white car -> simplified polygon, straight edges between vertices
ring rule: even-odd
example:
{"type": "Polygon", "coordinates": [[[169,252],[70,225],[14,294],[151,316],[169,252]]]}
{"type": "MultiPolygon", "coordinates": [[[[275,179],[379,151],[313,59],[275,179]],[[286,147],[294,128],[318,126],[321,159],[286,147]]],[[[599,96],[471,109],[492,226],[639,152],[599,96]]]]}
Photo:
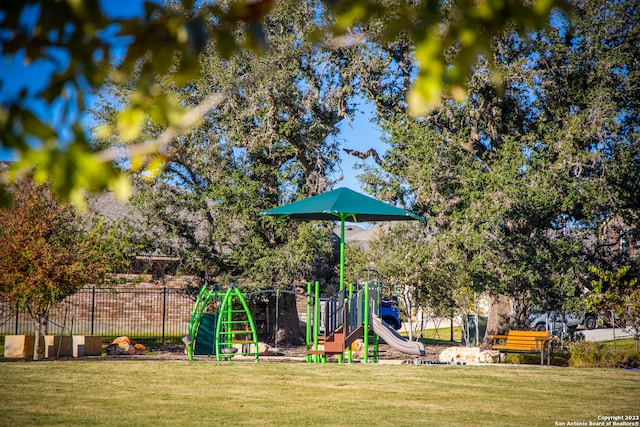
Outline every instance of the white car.
{"type": "Polygon", "coordinates": [[[596,315],[590,313],[582,314],[566,313],[550,312],[548,313],[532,313],[529,317],[530,321],[529,325],[531,329],[541,331],[549,330],[552,331],[558,331],[563,329],[563,326],[570,330],[574,330],[581,325],[590,330],[595,328],[597,323],[597,319],[596,315]]]}

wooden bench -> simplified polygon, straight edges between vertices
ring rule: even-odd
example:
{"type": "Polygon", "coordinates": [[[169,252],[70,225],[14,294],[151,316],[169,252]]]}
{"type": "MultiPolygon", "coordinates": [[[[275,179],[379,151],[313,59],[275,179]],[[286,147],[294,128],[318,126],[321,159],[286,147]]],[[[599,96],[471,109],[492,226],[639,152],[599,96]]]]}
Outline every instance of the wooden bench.
{"type": "Polygon", "coordinates": [[[499,360],[501,362],[502,354],[513,353],[540,353],[541,359],[541,365],[544,365],[544,356],[546,351],[547,357],[547,364],[550,365],[551,342],[559,339],[556,337],[551,337],[547,331],[535,331],[509,330],[507,335],[493,335],[494,344],[492,345],[492,349],[499,350],[499,360]],[[503,341],[503,344],[496,344],[495,341],[503,341]]]}

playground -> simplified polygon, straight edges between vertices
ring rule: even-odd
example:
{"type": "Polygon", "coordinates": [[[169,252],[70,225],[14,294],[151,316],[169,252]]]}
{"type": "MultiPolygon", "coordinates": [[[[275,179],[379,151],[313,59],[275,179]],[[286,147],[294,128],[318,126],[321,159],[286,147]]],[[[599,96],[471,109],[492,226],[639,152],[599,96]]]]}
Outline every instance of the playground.
{"type": "MultiPolygon", "coordinates": [[[[380,282],[365,282],[360,285],[351,284],[332,295],[320,296],[320,283],[307,284],[307,292],[298,294],[306,299],[305,345],[304,360],[311,363],[325,363],[329,360],[350,363],[354,361],[354,346],[361,343],[360,360],[364,363],[377,363],[379,359],[381,338],[391,348],[398,352],[415,357],[417,362],[427,356],[423,342],[409,340],[396,331],[400,325],[397,309],[393,309],[389,300],[382,300],[380,282]]],[[[261,354],[279,353],[276,342],[274,351],[259,342],[253,317],[246,301],[247,297],[263,293],[276,293],[276,314],[279,295],[284,292],[296,294],[296,292],[277,289],[243,293],[233,284],[223,291],[216,286],[210,287],[205,284],[201,289],[192,311],[188,333],[183,339],[189,360],[197,356],[215,357],[218,361],[230,359],[237,356],[251,356],[258,363],[261,354]]],[[[276,329],[279,320],[276,315],[276,329]]]]}
{"type": "MultiPolygon", "coordinates": [[[[391,324],[383,319],[380,283],[347,284],[345,280],[345,222],[396,221],[424,221],[422,217],[346,188],[340,188],[261,212],[259,216],[271,216],[279,219],[340,221],[340,236],[339,287],[337,293],[321,296],[319,282],[308,283],[306,291],[305,342],[305,360],[312,363],[325,363],[333,357],[339,362],[353,362],[352,344],[361,339],[363,344],[363,363],[377,362],[379,358],[379,342],[381,337],[389,346],[404,353],[418,357],[426,356],[424,346],[419,341],[411,341],[397,333],[395,329],[400,323],[399,318],[391,324]]],[[[229,359],[237,355],[252,355],[258,363],[260,350],[254,321],[246,302],[247,293],[242,292],[231,284],[226,291],[205,284],[198,295],[190,320],[188,333],[183,339],[190,359],[199,354],[213,356],[218,360],[229,359]]]]}
{"type": "MultiPolygon", "coordinates": [[[[488,426],[498,425],[535,426],[582,425],[600,422],[602,417],[623,416],[631,423],[638,422],[637,396],[640,391],[637,370],[609,369],[578,369],[549,366],[498,365],[416,364],[414,359],[435,360],[446,340],[435,340],[429,345],[405,342],[388,323],[381,320],[382,298],[379,285],[374,282],[345,288],[331,295],[320,296],[318,283],[309,284],[302,296],[307,302],[306,343],[298,348],[282,348],[275,354],[267,355],[259,353],[252,313],[245,302],[250,295],[234,286],[221,289],[204,285],[193,308],[185,346],[176,346],[151,355],[116,357],[89,357],[75,362],[65,359],[36,362],[0,362],[0,410],[3,414],[3,425],[60,425],[75,426],[120,424],[139,425],[292,425],[406,426],[413,425],[457,426],[461,425],[488,426]],[[353,336],[367,337],[368,349],[357,357],[350,352],[353,336]],[[253,363],[296,361],[300,363],[253,363]]],[[[260,290],[279,294],[283,290],[260,290]]]]}

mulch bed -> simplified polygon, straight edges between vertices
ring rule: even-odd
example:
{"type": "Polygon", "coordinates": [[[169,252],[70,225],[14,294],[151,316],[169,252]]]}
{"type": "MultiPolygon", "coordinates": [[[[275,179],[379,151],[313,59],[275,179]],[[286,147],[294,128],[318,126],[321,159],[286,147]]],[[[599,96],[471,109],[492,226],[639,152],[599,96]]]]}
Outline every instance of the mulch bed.
{"type": "MultiPolygon", "coordinates": [[[[165,359],[186,359],[185,348],[183,345],[166,345],[162,346],[149,348],[146,357],[165,359]]],[[[379,356],[380,360],[414,360],[416,356],[403,353],[396,350],[385,344],[379,344],[379,356]]],[[[284,358],[300,358],[305,356],[305,346],[280,346],[274,357],[281,356],[284,358]]],[[[425,345],[426,356],[420,358],[422,360],[433,361],[437,361],[440,353],[449,345],[425,345]]],[[[132,358],[141,358],[138,356],[129,356],[132,358]]],[[[451,343],[452,347],[458,344],[451,343]]]]}

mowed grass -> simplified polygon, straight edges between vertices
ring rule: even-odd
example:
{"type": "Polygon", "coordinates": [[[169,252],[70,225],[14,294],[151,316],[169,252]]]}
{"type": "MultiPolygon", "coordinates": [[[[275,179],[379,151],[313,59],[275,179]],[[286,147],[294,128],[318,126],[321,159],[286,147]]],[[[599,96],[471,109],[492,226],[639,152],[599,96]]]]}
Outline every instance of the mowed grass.
{"type": "Polygon", "coordinates": [[[461,366],[270,363],[147,360],[133,361],[77,361],[16,362],[0,363],[0,425],[15,426],[54,425],[70,426],[115,425],[142,426],[185,425],[208,426],[264,425],[399,426],[476,426],[491,425],[554,426],[556,422],[594,422],[602,415],[640,415],[640,371],[504,366],[461,366]]]}

